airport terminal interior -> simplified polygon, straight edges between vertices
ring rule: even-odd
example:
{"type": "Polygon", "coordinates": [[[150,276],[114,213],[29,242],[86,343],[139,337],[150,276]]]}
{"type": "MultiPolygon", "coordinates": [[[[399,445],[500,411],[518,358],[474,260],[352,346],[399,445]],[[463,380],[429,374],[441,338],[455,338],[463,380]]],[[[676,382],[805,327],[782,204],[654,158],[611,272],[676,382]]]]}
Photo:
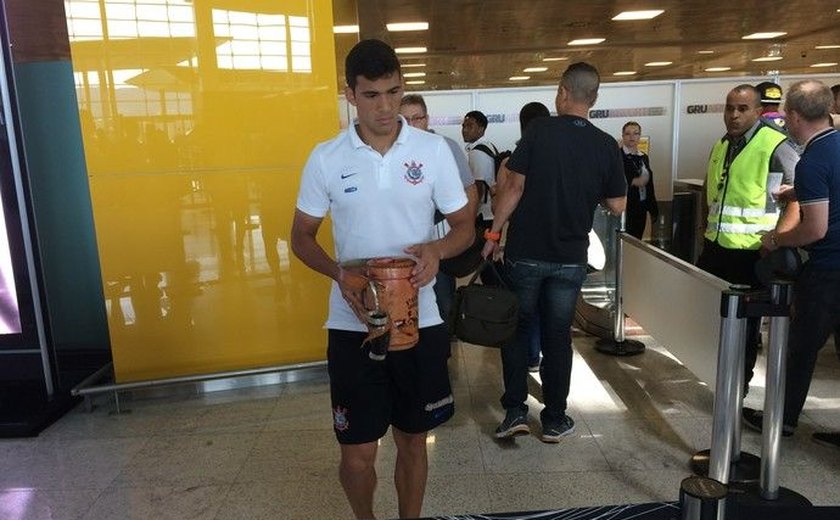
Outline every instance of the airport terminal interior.
{"type": "MultiPolygon", "coordinates": [[[[554,113],[559,77],[572,62],[587,61],[601,72],[600,96],[587,114],[594,125],[619,141],[628,120],[640,126],[639,149],[648,154],[660,215],[648,221],[640,241],[618,231],[622,221],[597,209],[590,243],[588,271],[572,329],[574,353],[568,413],[576,423],[574,432],[556,443],[540,442],[541,379],[539,371],[528,373],[530,434],[499,441],[493,432],[504,418],[501,350],[452,338],[448,365],[455,402],[455,417],[428,434],[429,475],[422,516],[441,519],[680,518],[713,518],[712,509],[749,501],[750,516],[729,508],[727,518],[840,518],[840,450],[813,442],[812,433],[840,430],[840,339],[833,335],[822,349],[796,434],[780,437],[780,423],[762,435],[736,424],[737,385],[728,358],[736,323],[723,314],[731,284],[695,267],[702,245],[702,188],[712,147],[724,134],[724,98],[735,85],[771,82],[780,94],[801,79],[840,85],[840,2],[832,0],[747,0],[726,4],[695,0],[452,0],[0,0],[2,131],[0,135],[0,455],[0,520],[130,520],[349,519],[354,515],[341,489],[326,358],[329,282],[292,254],[291,229],[303,169],[313,148],[352,125],[357,112],[345,93],[344,57],[360,39],[380,38],[397,50],[406,92],[424,96],[429,128],[463,146],[462,122],[467,111],[482,110],[489,122],[484,136],[501,150],[513,150],[520,136],[520,107],[537,100],[554,113]],[[716,438],[719,447],[740,439],[745,474],[726,471],[735,451],[720,448],[711,455],[712,475],[731,484],[726,502],[680,494],[684,478],[710,472],[694,463],[716,438]],[[803,508],[772,516],[790,504],[803,508]]],[[[790,305],[779,304],[764,313],[761,352],[743,406],[763,410],[766,395],[778,395],[777,349],[785,343],[790,305]]],[[[376,518],[397,518],[394,439],[388,434],[378,443],[376,518]]],[[[333,230],[328,216],[316,237],[326,251],[333,252],[333,230]]]]}
{"type": "MultiPolygon", "coordinates": [[[[324,369],[310,369],[299,375],[299,382],[218,391],[197,395],[193,386],[171,388],[166,394],[150,392],[124,396],[119,415],[110,397],[97,397],[92,414],[81,405],[35,438],[0,441],[0,517],[7,519],[137,520],[346,519],[353,516],[337,485],[337,450],[330,417],[328,383],[324,369]]],[[[575,355],[569,413],[577,422],[575,433],[558,445],[544,444],[534,434],[503,443],[492,439],[492,432],[503,416],[497,401],[501,391],[499,351],[473,345],[454,343],[450,366],[456,404],[456,416],[433,433],[428,442],[430,473],[423,515],[448,519],[456,515],[677,501],[680,481],[690,475],[688,463],[693,454],[710,446],[713,393],[649,336],[633,336],[649,347],[643,355],[621,358],[597,353],[593,336],[574,334],[575,355]]],[[[810,432],[840,427],[840,366],[832,344],[822,352],[803,421],[796,434],[781,441],[780,483],[822,506],[837,505],[840,464],[837,450],[812,443],[810,432]]],[[[380,444],[375,511],[380,519],[398,516],[391,474],[396,450],[389,435],[380,444]]],[[[530,423],[538,432],[539,376],[531,377],[530,423]]],[[[746,405],[760,408],[763,401],[761,360],[746,405]]],[[[760,454],[761,435],[748,431],[743,434],[743,451],[760,454]]]]}

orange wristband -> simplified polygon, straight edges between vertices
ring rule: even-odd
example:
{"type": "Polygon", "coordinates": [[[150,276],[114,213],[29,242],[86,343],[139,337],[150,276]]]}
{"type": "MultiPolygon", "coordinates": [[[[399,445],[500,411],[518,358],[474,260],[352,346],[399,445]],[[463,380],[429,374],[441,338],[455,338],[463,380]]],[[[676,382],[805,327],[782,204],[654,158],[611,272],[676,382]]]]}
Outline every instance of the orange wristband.
{"type": "Polygon", "coordinates": [[[496,242],[500,241],[501,237],[501,232],[492,232],[488,229],[484,231],[484,235],[483,235],[486,240],[491,240],[496,242]]]}

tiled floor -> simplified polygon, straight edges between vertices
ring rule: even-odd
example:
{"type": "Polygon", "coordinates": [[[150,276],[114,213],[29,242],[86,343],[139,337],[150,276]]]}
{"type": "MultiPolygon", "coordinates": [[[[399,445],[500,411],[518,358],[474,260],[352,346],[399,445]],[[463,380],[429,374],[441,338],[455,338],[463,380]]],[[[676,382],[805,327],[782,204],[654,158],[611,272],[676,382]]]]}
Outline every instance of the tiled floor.
{"type": "MultiPolygon", "coordinates": [[[[336,480],[338,449],[333,438],[326,377],[320,373],[306,382],[207,394],[135,399],[126,403],[131,412],[113,415],[113,404],[103,397],[92,414],[79,407],[34,439],[0,441],[0,520],[130,520],[348,519],[352,516],[336,480]]],[[[531,510],[677,499],[680,480],[689,475],[687,463],[692,453],[710,445],[712,395],[696,378],[647,337],[648,352],[635,358],[609,358],[594,351],[592,337],[577,337],[570,412],[577,422],[576,433],[557,445],[542,444],[534,435],[497,443],[490,435],[501,417],[499,351],[458,344],[450,361],[458,409],[454,419],[435,431],[429,442],[430,473],[424,515],[531,510]]],[[[809,433],[820,427],[840,428],[840,364],[831,346],[823,350],[802,427],[795,437],[783,440],[781,483],[824,505],[840,505],[840,452],[811,443],[809,433]]],[[[391,479],[395,451],[388,436],[381,443],[376,510],[381,519],[396,516],[396,502],[391,479]]],[[[764,395],[758,377],[746,404],[759,407],[764,395]]],[[[760,436],[744,433],[745,450],[759,454],[760,436]]],[[[540,403],[532,396],[531,419],[536,432],[540,403]]],[[[534,379],[532,395],[539,397],[538,382],[534,379]]]]}

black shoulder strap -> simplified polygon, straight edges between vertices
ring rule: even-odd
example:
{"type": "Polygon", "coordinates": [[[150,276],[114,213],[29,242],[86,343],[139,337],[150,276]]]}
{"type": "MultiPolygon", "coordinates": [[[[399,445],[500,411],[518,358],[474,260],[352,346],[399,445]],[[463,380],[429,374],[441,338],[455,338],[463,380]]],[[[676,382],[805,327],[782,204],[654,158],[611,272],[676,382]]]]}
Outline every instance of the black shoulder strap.
{"type": "Polygon", "coordinates": [[[497,151],[493,150],[488,146],[484,144],[478,144],[472,149],[481,151],[485,153],[495,160],[496,156],[498,153],[497,151]]]}

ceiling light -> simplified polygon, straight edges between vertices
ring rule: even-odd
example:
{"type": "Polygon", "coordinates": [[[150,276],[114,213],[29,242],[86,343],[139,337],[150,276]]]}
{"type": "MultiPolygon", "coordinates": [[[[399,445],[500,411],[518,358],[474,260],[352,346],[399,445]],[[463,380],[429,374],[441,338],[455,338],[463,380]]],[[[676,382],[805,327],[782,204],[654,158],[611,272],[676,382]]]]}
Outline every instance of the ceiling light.
{"type": "Polygon", "coordinates": [[[333,27],[334,34],[348,34],[359,33],[359,25],[338,25],[333,27]]]}
{"type": "Polygon", "coordinates": [[[645,66],[652,67],[659,67],[671,65],[674,62],[668,61],[653,61],[655,62],[651,62],[645,63],[645,66]]]}
{"type": "Polygon", "coordinates": [[[423,53],[427,52],[427,47],[401,47],[394,49],[397,54],[412,54],[423,53]]]}
{"type": "Polygon", "coordinates": [[[548,62],[565,61],[569,59],[568,57],[547,57],[542,59],[543,62],[548,62]]]}
{"type": "Polygon", "coordinates": [[[786,32],[757,32],[742,37],[742,39],[771,39],[783,36],[787,34],[786,32]]]}
{"type": "Polygon", "coordinates": [[[628,76],[635,75],[637,71],[618,71],[612,74],[615,76],[628,76]]]}
{"type": "Polygon", "coordinates": [[[416,31],[428,30],[429,26],[428,22],[409,22],[407,23],[392,23],[386,24],[387,30],[391,32],[416,31]]]}
{"type": "Polygon", "coordinates": [[[825,50],[830,49],[840,49],[840,45],[817,45],[819,46],[815,46],[815,49],[825,50]]]}
{"type": "Polygon", "coordinates": [[[548,68],[546,67],[529,67],[524,69],[523,68],[523,72],[529,73],[536,72],[544,72],[548,70],[548,68]]]}
{"type": "Polygon", "coordinates": [[[702,50],[698,51],[698,54],[714,54],[715,51],[711,50],[702,50]]]}
{"type": "Polygon", "coordinates": [[[707,72],[723,72],[731,70],[731,67],[723,66],[719,67],[711,67],[704,69],[707,72]]]}
{"type": "Polygon", "coordinates": [[[402,63],[400,68],[411,68],[424,67],[427,65],[424,63],[410,63],[406,64],[402,63]]]}
{"type": "Polygon", "coordinates": [[[512,76],[508,79],[511,81],[525,81],[530,79],[530,76],[512,76]]]}
{"type": "Polygon", "coordinates": [[[836,66],[839,64],[836,62],[825,62],[823,63],[817,63],[810,65],[810,67],[814,68],[831,67],[836,66]]]}
{"type": "Polygon", "coordinates": [[[765,57],[761,57],[753,59],[751,60],[754,62],[765,62],[778,61],[783,59],[783,57],[781,56],[763,56],[765,57]]]}
{"type": "Polygon", "coordinates": [[[594,45],[599,44],[605,41],[605,38],[585,38],[581,39],[576,39],[568,42],[568,45],[572,46],[589,45],[594,45]]]}
{"type": "Polygon", "coordinates": [[[425,84],[425,81],[423,80],[412,80],[410,81],[405,81],[406,85],[420,85],[425,84]]]}
{"type": "Polygon", "coordinates": [[[408,72],[410,73],[405,73],[404,72],[403,77],[408,78],[423,77],[427,76],[425,72],[408,72]]]}
{"type": "Polygon", "coordinates": [[[657,17],[665,11],[663,10],[641,10],[637,11],[625,11],[612,18],[612,20],[617,21],[640,20],[648,20],[657,17]]]}

